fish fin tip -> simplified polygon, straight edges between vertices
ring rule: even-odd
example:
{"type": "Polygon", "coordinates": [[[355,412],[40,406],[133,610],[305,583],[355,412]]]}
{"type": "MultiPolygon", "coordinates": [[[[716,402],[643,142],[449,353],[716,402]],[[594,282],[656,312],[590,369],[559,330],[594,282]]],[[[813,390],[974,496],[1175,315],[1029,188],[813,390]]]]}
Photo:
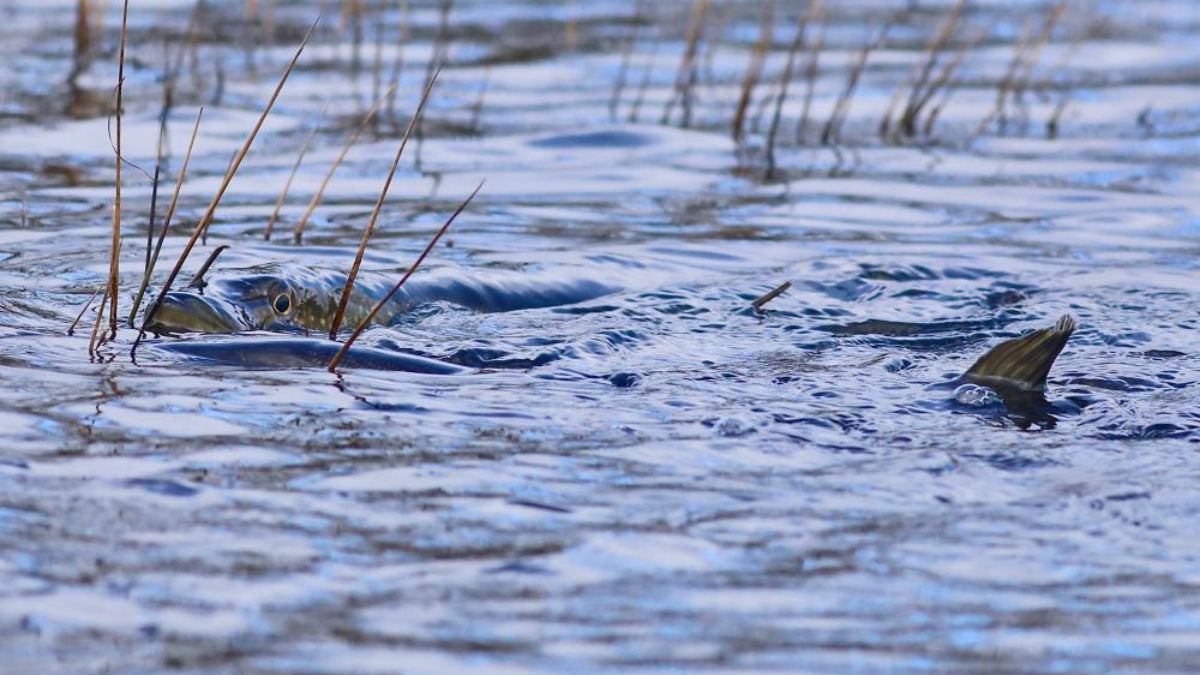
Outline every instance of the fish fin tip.
{"type": "Polygon", "coordinates": [[[1044,390],[1047,377],[1052,366],[1076,328],[1076,321],[1068,314],[1063,314],[1052,327],[1035,331],[1026,335],[1000,343],[979,358],[965,375],[966,379],[986,384],[998,384],[1025,390],[1038,391],[1044,390]]]}

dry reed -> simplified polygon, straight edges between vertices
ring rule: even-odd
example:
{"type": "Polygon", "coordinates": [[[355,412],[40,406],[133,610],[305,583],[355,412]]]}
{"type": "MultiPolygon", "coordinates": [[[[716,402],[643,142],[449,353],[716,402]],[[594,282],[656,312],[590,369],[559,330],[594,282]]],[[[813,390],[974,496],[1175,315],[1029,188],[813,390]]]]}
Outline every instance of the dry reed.
{"type": "Polygon", "coordinates": [[[264,230],[264,240],[269,241],[272,235],[275,223],[277,222],[296,175],[320,127],[319,123],[312,128],[302,144],[295,161],[277,199],[274,209],[264,230]]]}
{"type": "Polygon", "coordinates": [[[656,62],[658,53],[657,46],[657,42],[652,42],[650,56],[645,67],[634,99],[631,103],[630,110],[627,120],[630,123],[638,123],[640,111],[645,100],[656,62]]]}
{"type": "MultiPolygon", "coordinates": [[[[435,68],[439,71],[448,58],[449,50],[449,16],[453,9],[453,0],[439,0],[439,18],[430,59],[427,63],[422,91],[428,89],[435,72],[435,68]]],[[[425,134],[423,120],[418,120],[417,126],[414,133],[416,142],[414,165],[419,171],[421,166],[423,143],[425,134]]]]}
{"type": "Polygon", "coordinates": [[[836,101],[830,116],[823,128],[820,139],[822,145],[830,145],[837,142],[855,92],[869,58],[871,52],[883,44],[895,20],[893,17],[880,30],[876,37],[863,46],[848,75],[846,84],[836,101]]]}
{"type": "Polygon", "coordinates": [[[209,255],[188,284],[187,288],[194,288],[202,290],[207,284],[204,280],[204,277],[220,255],[231,246],[223,244],[216,247],[209,255]]]}
{"type": "Polygon", "coordinates": [[[133,303],[129,317],[129,327],[134,328],[136,314],[140,306],[152,275],[168,231],[177,207],[182,186],[185,180],[195,142],[197,138],[200,124],[204,110],[203,106],[198,110],[196,119],[182,165],[175,185],[171,202],[166,213],[152,254],[144,273],[133,303]]]}
{"type": "Polygon", "coordinates": [[[296,242],[301,242],[306,224],[323,200],[325,192],[335,173],[381,107],[386,103],[387,92],[382,97],[378,98],[362,119],[328,169],[316,192],[312,197],[305,212],[295,226],[293,234],[296,242]]]}
{"type": "Polygon", "coordinates": [[[117,320],[119,288],[119,271],[121,240],[122,182],[123,157],[122,152],[122,119],[124,71],[128,29],[128,16],[129,0],[125,0],[123,4],[122,22],[118,61],[118,78],[116,99],[115,172],[115,193],[112,214],[112,229],[107,296],[110,304],[109,315],[109,327],[111,335],[115,337],[117,329],[117,320]]]}
{"type": "Polygon", "coordinates": [[[636,20],[631,23],[630,32],[623,47],[620,64],[615,80],[609,103],[609,114],[610,120],[615,121],[622,93],[625,86],[632,56],[635,48],[640,27],[640,23],[636,20]]]}
{"type": "MultiPolygon", "coordinates": [[[[819,61],[824,39],[824,25],[822,24],[817,31],[814,39],[808,51],[808,58],[805,68],[805,93],[799,119],[796,128],[796,144],[801,145],[806,144],[808,126],[811,114],[812,104],[815,93],[816,83],[819,73],[819,61]]],[[[820,16],[819,10],[814,20],[820,16]]]]}
{"type": "Polygon", "coordinates": [[[387,107],[387,116],[390,121],[395,119],[395,93],[398,88],[404,64],[403,49],[409,37],[411,17],[411,11],[408,0],[399,0],[399,21],[395,56],[393,60],[390,78],[390,86],[387,107]]]}
{"type": "Polygon", "coordinates": [[[350,336],[331,360],[328,366],[328,372],[335,372],[353,344],[371,322],[418,268],[460,213],[467,207],[482,188],[485,181],[481,181],[471,194],[467,197],[451,215],[430,241],[422,252],[401,278],[383,298],[377,302],[367,316],[363,318],[350,336]]]}
{"type": "Polygon", "coordinates": [[[780,91],[776,101],[766,143],[766,175],[768,179],[772,178],[775,172],[776,166],[774,150],[782,117],[782,108],[786,100],[789,86],[792,79],[796,58],[804,42],[809,25],[821,8],[822,0],[810,0],[809,7],[799,20],[794,37],[789,49],[785,67],[780,77],[780,91]]]}
{"type": "Polygon", "coordinates": [[[350,269],[332,321],[329,335],[331,340],[336,338],[337,331],[340,327],[349,298],[369,241],[373,233],[387,195],[389,191],[408,142],[419,122],[440,73],[440,66],[433,73],[424,90],[399,146],[364,232],[353,263],[350,269]]]}
{"type": "Polygon", "coordinates": [[[670,120],[675,106],[680,105],[682,112],[681,126],[685,127],[689,126],[692,106],[692,94],[698,73],[696,66],[696,59],[699,43],[703,33],[710,0],[694,0],[691,12],[691,17],[686,37],[686,46],[677,71],[672,94],[665,106],[659,124],[667,124],[670,120]]]}
{"type": "Polygon", "coordinates": [[[784,282],[770,291],[757,298],[751,303],[753,308],[757,311],[761,311],[766,304],[778,297],[788,290],[792,284],[789,280],[784,282]]]}
{"type": "Polygon", "coordinates": [[[489,89],[491,74],[491,65],[489,64],[485,69],[476,99],[470,107],[471,115],[469,123],[469,127],[473,133],[482,134],[481,119],[486,95],[489,89]]]}
{"type": "Polygon", "coordinates": [[[766,61],[767,55],[773,41],[775,0],[770,0],[765,3],[758,36],[744,74],[739,97],[732,123],[732,136],[735,142],[739,143],[743,140],[746,112],[752,100],[754,90],[762,76],[766,61]]]}
{"type": "Polygon", "coordinates": [[[279,96],[287,80],[294,69],[319,22],[319,19],[312,24],[283,73],[273,92],[234,161],[224,175],[220,184],[209,205],[193,230],[180,255],[152,306],[146,312],[137,340],[140,341],[156,309],[170,290],[192,249],[213,218],[221,200],[241,165],[279,96]]]}
{"type": "Polygon", "coordinates": [[[925,49],[925,57],[909,90],[907,100],[896,129],[910,139],[916,135],[918,124],[918,118],[922,109],[939,89],[931,79],[946,46],[960,20],[965,0],[957,0],[938,30],[931,38],[925,49]]]}
{"type": "Polygon", "coordinates": [[[70,336],[74,335],[75,329],[90,306],[100,294],[104,287],[100,287],[94,292],[86,302],[66,331],[66,335],[70,336]]]}

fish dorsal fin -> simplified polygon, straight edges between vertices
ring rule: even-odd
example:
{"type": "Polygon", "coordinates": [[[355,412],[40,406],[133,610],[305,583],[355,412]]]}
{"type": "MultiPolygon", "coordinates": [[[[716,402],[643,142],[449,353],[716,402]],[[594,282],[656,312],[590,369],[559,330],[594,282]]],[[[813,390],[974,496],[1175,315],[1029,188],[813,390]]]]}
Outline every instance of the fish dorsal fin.
{"type": "Polygon", "coordinates": [[[1006,341],[994,347],[979,359],[966,373],[965,378],[984,384],[996,383],[1033,391],[1044,391],[1047,376],[1054,362],[1065,346],[1076,327],[1074,319],[1068,315],[1063,315],[1053,327],[1039,330],[1019,338],[1006,341]]]}

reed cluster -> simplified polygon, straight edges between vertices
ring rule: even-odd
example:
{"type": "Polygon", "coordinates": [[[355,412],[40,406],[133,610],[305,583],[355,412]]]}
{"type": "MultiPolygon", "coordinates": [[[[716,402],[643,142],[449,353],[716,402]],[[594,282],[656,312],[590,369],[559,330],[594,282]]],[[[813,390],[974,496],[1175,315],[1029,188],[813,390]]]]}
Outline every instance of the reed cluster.
{"type": "MultiPolygon", "coordinates": [[[[201,127],[204,106],[198,108],[187,149],[176,179],[170,204],[159,226],[155,226],[158,190],[163,171],[166,122],[175,100],[175,86],[192,41],[185,42],[174,57],[165,56],[164,92],[159,121],[159,139],[152,185],[150,216],[148,220],[146,254],[141,277],[128,318],[128,326],[138,330],[132,349],[137,349],[163,299],[172,290],[196,245],[202,241],[227,191],[246,158],[320,23],[319,19],[311,25],[288,62],[249,133],[230,160],[213,197],[191,231],[169,273],[137,322],[138,312],[145,299],[166,237],[178,208],[180,192],[186,178],[201,127]]],[[[109,269],[105,285],[93,294],[69,328],[70,334],[99,296],[88,351],[94,358],[104,344],[116,338],[122,243],[122,168],[128,161],[122,156],[124,75],[129,5],[125,0],[118,56],[118,76],[114,125],[115,177],[111,242],[108,253],[109,269]],[[100,330],[107,317],[108,331],[100,330]]],[[[422,93],[379,194],[348,275],[330,331],[330,339],[337,340],[350,293],[408,143],[419,131],[424,111],[441,72],[441,59],[445,59],[451,1],[442,0],[436,64],[430,63],[422,93]]],[[[394,105],[401,61],[398,56],[392,67],[393,83],[377,93],[374,101],[326,171],[323,180],[294,228],[294,239],[301,241],[305,225],[321,202],[328,184],[352,147],[373,122],[381,110],[394,105]]],[[[328,368],[335,371],[350,348],[388,300],[397,292],[429,255],[444,233],[482,188],[482,181],[449,217],[390,292],[353,330],[328,368]]],[[[263,234],[269,239],[287,198],[293,180],[318,131],[319,124],[307,134],[263,234]]],[[[216,246],[195,274],[188,287],[203,289],[205,274],[228,245],[216,246]]],[[[360,1],[343,4],[343,21],[352,27],[363,20],[366,4],[360,1]]],[[[195,35],[202,5],[198,2],[189,22],[188,35],[195,35]]],[[[263,10],[257,2],[246,2],[246,18],[263,10]]],[[[486,79],[473,113],[477,124],[486,84],[486,79]]],[[[81,17],[90,11],[85,0],[80,1],[81,17]]],[[[77,49],[85,51],[85,39],[77,36],[77,49]]],[[[401,2],[401,16],[408,17],[407,2],[401,2]]],[[[381,58],[374,59],[376,71],[382,71],[381,58]]],[[[90,35],[85,25],[76,29],[90,35]]]]}

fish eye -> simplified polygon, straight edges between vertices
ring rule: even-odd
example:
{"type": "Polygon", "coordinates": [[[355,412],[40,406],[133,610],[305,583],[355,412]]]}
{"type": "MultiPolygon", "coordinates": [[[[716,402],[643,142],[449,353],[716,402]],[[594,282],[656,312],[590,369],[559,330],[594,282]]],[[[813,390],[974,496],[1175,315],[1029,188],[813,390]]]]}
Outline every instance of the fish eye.
{"type": "Polygon", "coordinates": [[[280,315],[286,315],[291,311],[292,307],[291,299],[287,293],[279,293],[272,301],[271,305],[275,312],[280,315]]]}

